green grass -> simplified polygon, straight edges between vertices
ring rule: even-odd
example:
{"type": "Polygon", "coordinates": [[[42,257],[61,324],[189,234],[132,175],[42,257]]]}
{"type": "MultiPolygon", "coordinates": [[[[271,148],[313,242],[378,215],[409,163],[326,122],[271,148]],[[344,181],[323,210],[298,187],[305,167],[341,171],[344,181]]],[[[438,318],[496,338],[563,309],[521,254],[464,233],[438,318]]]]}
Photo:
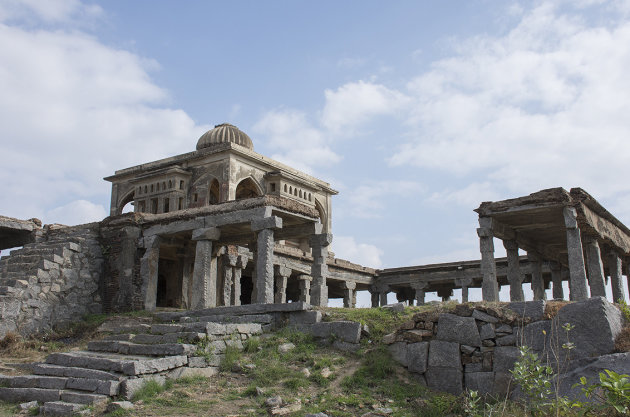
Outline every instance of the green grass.
{"type": "Polygon", "coordinates": [[[133,396],[133,401],[147,401],[156,397],[163,392],[168,389],[172,387],[173,383],[170,379],[163,384],[160,384],[157,380],[150,379],[144,383],[144,384],[133,396]]]}
{"type": "Polygon", "coordinates": [[[220,364],[219,368],[221,372],[226,372],[231,371],[234,366],[238,362],[242,355],[242,352],[237,348],[233,346],[227,346],[224,352],[224,357],[220,364]]]}

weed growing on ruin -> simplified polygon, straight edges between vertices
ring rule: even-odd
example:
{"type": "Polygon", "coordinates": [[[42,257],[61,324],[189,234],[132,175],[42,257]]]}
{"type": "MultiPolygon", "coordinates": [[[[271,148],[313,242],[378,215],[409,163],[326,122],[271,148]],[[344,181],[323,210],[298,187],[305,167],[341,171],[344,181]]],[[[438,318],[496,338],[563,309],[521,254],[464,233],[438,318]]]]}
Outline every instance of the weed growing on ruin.
{"type": "Polygon", "coordinates": [[[369,327],[370,338],[375,341],[380,341],[384,335],[399,327],[404,322],[411,320],[413,314],[421,311],[422,307],[408,307],[401,313],[393,312],[392,310],[380,308],[359,308],[355,309],[335,308],[325,308],[326,315],[323,320],[329,321],[346,320],[358,322],[369,327]]]}
{"type": "Polygon", "coordinates": [[[545,416],[551,404],[549,399],[553,393],[552,384],[553,370],[550,366],[542,364],[537,354],[532,352],[528,346],[524,346],[520,348],[520,359],[515,363],[514,368],[510,371],[515,381],[521,388],[528,400],[524,403],[534,416],[545,416]]]}
{"type": "Polygon", "coordinates": [[[243,351],[246,353],[254,353],[258,351],[260,347],[260,339],[257,337],[248,337],[243,344],[243,351]]]}
{"type": "Polygon", "coordinates": [[[619,308],[623,314],[625,318],[626,322],[630,322],[630,305],[629,307],[625,300],[621,299],[617,300],[617,304],[619,308]]]}
{"type": "Polygon", "coordinates": [[[161,384],[157,381],[153,379],[148,379],[142,386],[133,396],[133,401],[140,401],[138,400],[146,401],[153,398],[157,396],[166,390],[171,388],[173,384],[172,380],[168,380],[163,384],[161,384]]]}
{"type": "Polygon", "coordinates": [[[229,371],[233,368],[235,364],[237,364],[242,355],[242,353],[238,348],[234,346],[228,345],[225,350],[223,359],[220,364],[219,368],[221,372],[229,371]]]}
{"type": "Polygon", "coordinates": [[[580,383],[573,386],[582,386],[582,391],[587,398],[593,398],[599,403],[604,404],[599,408],[604,409],[612,408],[621,416],[626,416],[630,414],[630,376],[623,374],[619,374],[613,371],[605,369],[605,373],[599,373],[599,382],[589,386],[585,377],[580,377],[580,383]]]}

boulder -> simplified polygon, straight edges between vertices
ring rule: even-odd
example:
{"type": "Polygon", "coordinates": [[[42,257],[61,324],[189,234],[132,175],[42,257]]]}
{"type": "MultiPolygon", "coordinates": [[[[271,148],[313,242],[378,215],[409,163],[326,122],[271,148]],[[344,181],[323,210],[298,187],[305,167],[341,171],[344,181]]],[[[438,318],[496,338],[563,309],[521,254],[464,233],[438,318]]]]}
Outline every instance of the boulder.
{"type": "Polygon", "coordinates": [[[462,317],[451,314],[445,313],[439,315],[438,328],[436,339],[444,341],[453,342],[466,345],[480,347],[481,345],[481,339],[476,324],[475,319],[471,317],[462,317]]]}
{"type": "Polygon", "coordinates": [[[314,337],[322,339],[340,340],[349,343],[359,344],[361,333],[361,324],[357,322],[347,321],[337,321],[335,322],[324,322],[314,323],[311,327],[311,332],[314,337]]]}
{"type": "Polygon", "coordinates": [[[569,398],[581,401],[593,401],[593,398],[588,399],[584,396],[580,386],[573,388],[573,385],[580,382],[580,377],[586,377],[588,385],[599,382],[599,373],[603,373],[605,369],[621,374],[630,375],[630,351],[623,353],[618,353],[602,356],[589,360],[588,363],[573,370],[565,374],[561,374],[559,391],[560,395],[569,397],[569,398]]]}

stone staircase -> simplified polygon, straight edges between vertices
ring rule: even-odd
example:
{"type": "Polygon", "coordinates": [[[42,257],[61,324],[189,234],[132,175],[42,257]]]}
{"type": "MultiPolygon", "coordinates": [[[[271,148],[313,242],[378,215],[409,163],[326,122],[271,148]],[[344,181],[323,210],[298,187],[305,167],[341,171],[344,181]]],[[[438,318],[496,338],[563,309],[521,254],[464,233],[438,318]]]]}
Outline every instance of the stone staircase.
{"type": "Polygon", "coordinates": [[[0,374],[0,399],[9,402],[25,402],[36,401],[41,404],[40,411],[42,415],[76,415],[88,405],[104,403],[114,396],[129,399],[150,379],[162,384],[168,378],[176,378],[195,375],[210,376],[215,375],[227,345],[243,349],[243,341],[254,335],[262,333],[261,323],[224,323],[204,321],[196,321],[188,323],[110,324],[101,327],[106,334],[102,339],[89,342],[86,350],[50,354],[43,363],[31,364],[32,375],[9,376],[0,374]]]}

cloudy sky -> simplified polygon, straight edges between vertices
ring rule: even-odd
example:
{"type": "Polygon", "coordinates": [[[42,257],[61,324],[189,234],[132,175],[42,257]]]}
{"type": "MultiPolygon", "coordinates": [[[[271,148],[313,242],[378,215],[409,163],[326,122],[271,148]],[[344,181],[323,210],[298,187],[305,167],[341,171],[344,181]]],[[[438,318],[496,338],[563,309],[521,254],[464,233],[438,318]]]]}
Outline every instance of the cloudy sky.
{"type": "Polygon", "coordinates": [[[0,0],[0,214],[20,218],[38,217],[47,223],[75,224],[102,219],[108,213],[110,188],[102,178],[121,168],[193,150],[199,135],[222,121],[234,124],[249,134],[257,151],[324,179],[340,191],[333,204],[334,250],[338,257],[377,268],[479,258],[474,209],[483,201],[521,196],[544,188],[581,186],[626,224],[630,222],[630,89],[630,2],[610,0],[532,1],[477,0],[430,2],[406,1],[232,1],[158,1],[0,0]]]}

